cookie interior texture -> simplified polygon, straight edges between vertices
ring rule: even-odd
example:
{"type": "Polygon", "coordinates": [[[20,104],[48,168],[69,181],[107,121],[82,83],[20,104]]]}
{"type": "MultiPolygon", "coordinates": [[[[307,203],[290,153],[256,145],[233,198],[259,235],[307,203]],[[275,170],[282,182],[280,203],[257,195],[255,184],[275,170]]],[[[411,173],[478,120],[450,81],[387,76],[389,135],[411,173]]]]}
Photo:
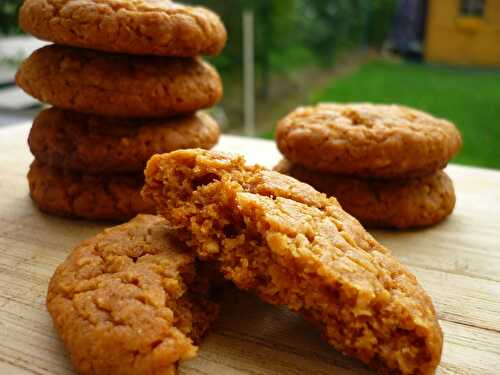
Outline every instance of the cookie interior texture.
{"type": "Polygon", "coordinates": [[[142,172],[151,155],[187,148],[198,148],[211,149],[218,141],[220,133],[219,125],[208,113],[200,112],[188,115],[164,119],[136,119],[112,118],[85,114],[53,107],[43,111],[35,118],[28,140],[31,151],[36,159],[49,166],[90,173],[142,172]]]}
{"type": "Polygon", "coordinates": [[[288,160],[316,171],[327,172],[364,177],[387,178],[419,177],[443,169],[462,147],[462,137],[456,126],[447,120],[436,118],[427,113],[399,105],[379,105],[367,103],[353,103],[347,104],[323,103],[316,106],[297,108],[278,123],[276,131],[276,139],[279,149],[288,160]]]}
{"type": "Polygon", "coordinates": [[[194,56],[202,54],[217,54],[224,48],[227,38],[227,32],[219,17],[211,11],[202,7],[192,7],[166,0],[25,0],[20,10],[20,25],[24,31],[42,39],[60,44],[106,51],[146,55],[183,56],[194,56]]]}
{"type": "Polygon", "coordinates": [[[363,229],[359,222],[343,211],[337,201],[290,177],[255,166],[246,166],[243,158],[220,153],[197,150],[186,150],[153,157],[146,168],[146,183],[143,195],[154,200],[160,212],[176,227],[181,238],[196,251],[202,260],[217,260],[221,272],[240,288],[252,291],[271,304],[285,305],[312,320],[321,327],[329,343],[344,353],[358,358],[383,372],[389,370],[405,374],[432,374],[440,361],[443,337],[432,302],[411,273],[394,259],[391,254],[363,229]]]}
{"type": "Polygon", "coordinates": [[[452,213],[456,203],[456,199],[453,182],[444,171],[438,171],[425,176],[405,179],[365,179],[322,172],[312,171],[298,164],[283,159],[274,169],[278,172],[291,176],[305,183],[309,184],[319,191],[336,198],[345,210],[362,222],[366,226],[374,228],[391,228],[404,229],[422,227],[434,225],[444,220],[452,213]]]}
{"type": "Polygon", "coordinates": [[[178,361],[194,356],[197,349],[194,343],[200,340],[216,317],[218,310],[217,305],[209,300],[206,280],[200,280],[197,274],[194,256],[175,240],[169,227],[163,218],[143,214],[128,223],[107,230],[77,247],[57,269],[50,282],[47,299],[47,306],[54,323],[68,350],[76,370],[82,375],[98,375],[175,374],[178,361]]]}

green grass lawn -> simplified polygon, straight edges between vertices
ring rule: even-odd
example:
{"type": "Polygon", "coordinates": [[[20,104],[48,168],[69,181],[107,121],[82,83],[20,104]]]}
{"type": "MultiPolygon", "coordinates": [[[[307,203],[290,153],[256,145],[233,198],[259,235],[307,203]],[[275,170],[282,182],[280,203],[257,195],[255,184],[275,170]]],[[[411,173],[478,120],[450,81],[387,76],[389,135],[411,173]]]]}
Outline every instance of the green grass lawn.
{"type": "Polygon", "coordinates": [[[492,71],[431,66],[423,64],[399,63],[384,61],[377,61],[366,64],[353,74],[343,78],[334,80],[324,89],[311,95],[311,103],[332,101],[341,102],[357,102],[366,101],[378,103],[398,103],[421,109],[440,117],[445,117],[456,123],[462,133],[464,140],[464,148],[454,162],[470,165],[500,169],[500,71],[492,71]]]}
{"type": "Polygon", "coordinates": [[[376,61],[363,66],[354,74],[332,82],[327,88],[310,96],[312,103],[328,101],[345,102],[367,101],[378,103],[399,103],[427,111],[437,116],[447,118],[455,122],[460,129],[464,139],[464,148],[454,162],[470,165],[500,169],[500,71],[487,71],[433,66],[409,63],[396,63],[385,61],[376,61]]]}

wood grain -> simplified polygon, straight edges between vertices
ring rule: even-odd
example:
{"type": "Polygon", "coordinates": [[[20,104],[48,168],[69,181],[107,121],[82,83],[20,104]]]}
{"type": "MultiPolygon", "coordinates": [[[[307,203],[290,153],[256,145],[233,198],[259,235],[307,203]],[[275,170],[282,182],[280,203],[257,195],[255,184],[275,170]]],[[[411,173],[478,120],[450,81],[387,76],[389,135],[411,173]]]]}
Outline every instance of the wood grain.
{"type": "MultiPolygon", "coordinates": [[[[454,215],[443,224],[425,230],[405,232],[375,231],[374,235],[411,269],[434,300],[445,336],[445,344],[442,362],[437,374],[480,375],[494,375],[500,372],[500,172],[451,165],[448,170],[456,185],[458,202],[454,215]]],[[[37,374],[42,375],[67,375],[74,374],[65,352],[53,328],[45,307],[45,296],[48,282],[55,268],[78,243],[102,230],[103,224],[66,220],[41,214],[30,202],[25,175],[31,159],[26,143],[29,125],[0,129],[0,374],[13,375],[37,374]]],[[[221,317],[195,359],[182,363],[181,375],[204,374],[237,375],[248,374],[320,374],[355,375],[373,373],[358,362],[344,357],[323,342],[318,333],[309,323],[285,309],[269,306],[242,292],[234,291],[225,297],[221,317]]],[[[217,148],[245,154],[249,161],[272,167],[281,158],[273,142],[225,136],[217,148]]]]}

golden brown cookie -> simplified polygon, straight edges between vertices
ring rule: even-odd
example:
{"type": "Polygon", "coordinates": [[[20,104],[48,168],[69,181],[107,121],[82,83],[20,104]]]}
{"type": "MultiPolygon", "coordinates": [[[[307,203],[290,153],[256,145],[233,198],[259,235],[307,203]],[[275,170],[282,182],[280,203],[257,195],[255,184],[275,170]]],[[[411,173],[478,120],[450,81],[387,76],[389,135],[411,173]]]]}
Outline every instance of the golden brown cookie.
{"type": "Polygon", "coordinates": [[[283,159],[275,168],[276,171],[293,177],[312,186],[319,191],[336,198],[345,210],[362,222],[364,226],[379,228],[394,228],[403,229],[430,226],[441,222],[453,212],[456,200],[453,183],[445,172],[439,171],[423,177],[393,180],[365,179],[313,171],[283,159]]]}
{"type": "Polygon", "coordinates": [[[445,120],[436,118],[426,113],[409,108],[395,105],[353,104],[321,104],[315,107],[307,107],[299,108],[280,121],[277,127],[276,139],[280,150],[288,160],[314,170],[340,174],[382,178],[397,178],[423,176],[444,168],[460,149],[462,144],[461,136],[455,125],[445,120]]]}
{"type": "Polygon", "coordinates": [[[183,245],[175,240],[171,230],[165,220],[156,216],[141,215],[128,223],[109,229],[79,245],[57,269],[50,282],[47,299],[47,306],[56,328],[69,352],[75,369],[82,375],[99,375],[176,374],[177,365],[179,361],[193,357],[197,349],[193,342],[197,343],[217,316],[218,306],[209,300],[208,291],[199,290],[199,283],[194,256],[187,252],[183,245]]]}
{"type": "Polygon", "coordinates": [[[155,208],[151,201],[144,200],[140,193],[144,183],[144,179],[142,173],[130,174],[121,174],[102,176],[71,172],[46,166],[35,160],[29,169],[28,178],[31,197],[40,210],[47,213],[68,217],[95,220],[126,221],[141,213],[155,213],[155,208]]]}
{"type": "Polygon", "coordinates": [[[225,46],[227,35],[225,28],[219,17],[210,10],[200,7],[191,7],[164,0],[25,0],[20,10],[20,24],[23,30],[39,38],[60,44],[112,52],[146,55],[181,56],[185,57],[203,54],[218,54],[225,46]]]}
{"type": "Polygon", "coordinates": [[[199,58],[173,58],[118,55],[75,48],[52,45],[37,50],[21,64],[16,77],[17,84],[30,95],[40,100],[61,108],[97,115],[123,117],[165,117],[193,112],[200,109],[211,107],[221,99],[223,90],[220,77],[214,68],[199,58]]]}
{"type": "Polygon", "coordinates": [[[143,172],[148,159],[154,154],[195,147],[210,149],[217,143],[220,133],[219,126],[211,116],[201,112],[187,116],[164,119],[134,119],[112,118],[82,114],[55,108],[50,108],[40,113],[35,120],[28,141],[31,151],[39,161],[49,166],[91,173],[143,172]]]}
{"type": "Polygon", "coordinates": [[[180,238],[195,250],[202,260],[217,261],[223,275],[243,289],[252,291],[269,303],[286,306],[301,313],[322,328],[325,336],[333,346],[344,353],[355,357],[385,373],[429,375],[434,373],[441,356],[443,337],[432,302],[411,273],[402,265],[360,225],[358,221],[341,209],[337,201],[288,176],[256,166],[246,166],[242,157],[202,150],[184,150],[155,156],[148,162],[144,195],[155,202],[159,211],[178,231],[180,238]]]}

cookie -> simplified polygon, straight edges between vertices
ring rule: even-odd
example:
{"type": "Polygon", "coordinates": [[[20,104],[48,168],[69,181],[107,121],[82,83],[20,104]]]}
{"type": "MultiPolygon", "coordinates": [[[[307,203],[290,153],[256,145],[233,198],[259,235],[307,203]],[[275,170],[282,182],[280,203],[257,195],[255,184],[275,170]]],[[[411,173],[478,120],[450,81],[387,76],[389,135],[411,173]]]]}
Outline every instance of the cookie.
{"type": "Polygon", "coordinates": [[[423,177],[393,180],[363,179],[313,171],[283,159],[275,168],[276,171],[293,177],[312,186],[319,191],[336,198],[345,210],[362,222],[365,226],[377,228],[391,228],[404,229],[431,226],[443,221],[452,213],[455,206],[456,198],[453,183],[445,172],[439,171],[423,177]]]}
{"type": "Polygon", "coordinates": [[[104,176],[65,171],[60,169],[48,167],[35,160],[30,167],[28,178],[31,197],[40,210],[47,213],[68,217],[95,220],[126,221],[141,213],[155,213],[155,208],[151,201],[144,200],[141,196],[141,190],[144,183],[144,179],[142,173],[132,174],[120,174],[104,176]]]}
{"type": "Polygon", "coordinates": [[[242,289],[252,291],[270,304],[283,305],[301,313],[321,327],[329,343],[342,352],[359,359],[384,373],[413,374],[433,374],[441,356],[443,337],[432,302],[411,273],[402,265],[360,225],[358,221],[344,211],[337,201],[290,177],[255,166],[246,166],[242,157],[201,150],[183,150],[153,157],[148,163],[144,195],[155,202],[160,212],[178,231],[179,237],[197,252],[201,260],[217,261],[222,274],[242,289]]]}
{"type": "Polygon", "coordinates": [[[165,117],[192,112],[215,105],[221,99],[223,90],[220,77],[214,68],[199,58],[171,58],[118,55],[75,48],[50,45],[36,51],[22,63],[16,76],[16,83],[30,95],[40,100],[61,108],[97,115],[123,117],[165,117]]]}
{"type": "Polygon", "coordinates": [[[142,172],[149,158],[156,153],[164,153],[180,149],[196,147],[210,149],[217,143],[220,133],[219,126],[211,116],[201,112],[188,116],[163,119],[134,119],[112,118],[82,114],[55,108],[51,108],[41,112],[35,120],[28,139],[29,146],[36,159],[49,166],[91,173],[142,172]]]}
{"type": "Polygon", "coordinates": [[[179,56],[184,57],[206,54],[217,54],[224,48],[227,38],[227,33],[223,24],[218,16],[210,10],[200,7],[191,7],[164,0],[134,0],[130,1],[116,0],[25,0],[20,10],[20,25],[23,30],[41,39],[59,44],[113,52],[146,55],[179,56]]]}
{"type": "Polygon", "coordinates": [[[125,224],[108,229],[78,246],[56,270],[49,284],[47,299],[47,306],[56,328],[70,354],[75,369],[82,375],[97,375],[176,374],[177,365],[179,361],[193,357],[197,349],[193,342],[198,343],[218,314],[218,306],[209,299],[208,291],[200,290],[194,256],[185,250],[183,245],[175,240],[172,232],[165,220],[156,216],[142,215],[125,224]]]}
{"type": "Polygon", "coordinates": [[[315,107],[299,108],[280,121],[277,127],[276,139],[280,150],[288,160],[313,170],[356,176],[383,178],[396,178],[424,176],[445,167],[461,148],[462,142],[460,133],[453,124],[445,120],[436,118],[426,113],[405,107],[392,105],[356,104],[321,104],[315,107]]]}

